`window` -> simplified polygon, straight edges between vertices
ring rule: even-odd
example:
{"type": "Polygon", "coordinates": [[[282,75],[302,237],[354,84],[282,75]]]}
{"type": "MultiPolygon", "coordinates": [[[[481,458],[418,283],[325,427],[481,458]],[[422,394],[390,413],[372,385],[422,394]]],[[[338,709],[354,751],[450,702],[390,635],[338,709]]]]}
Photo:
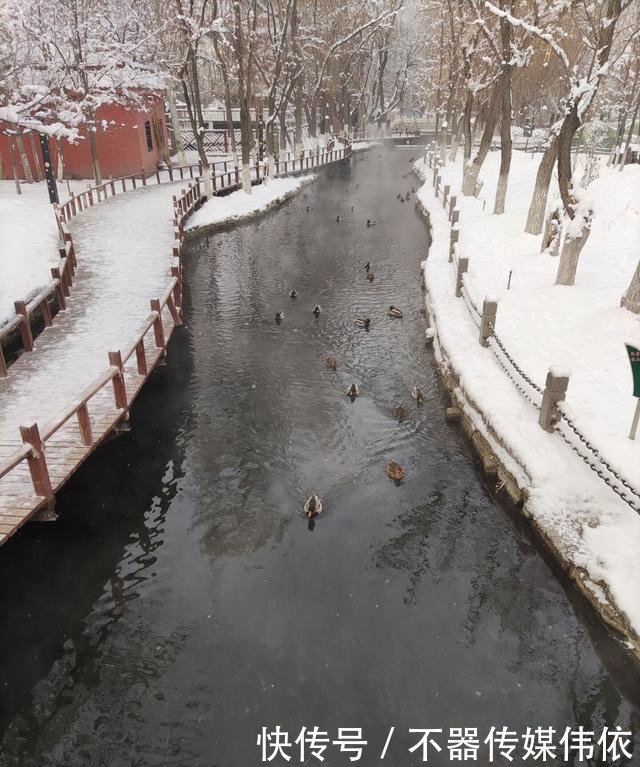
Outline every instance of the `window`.
{"type": "Polygon", "coordinates": [[[153,141],[152,136],[151,125],[149,121],[146,121],[144,127],[145,127],[145,131],[147,147],[148,151],[153,151],[153,141]]]}

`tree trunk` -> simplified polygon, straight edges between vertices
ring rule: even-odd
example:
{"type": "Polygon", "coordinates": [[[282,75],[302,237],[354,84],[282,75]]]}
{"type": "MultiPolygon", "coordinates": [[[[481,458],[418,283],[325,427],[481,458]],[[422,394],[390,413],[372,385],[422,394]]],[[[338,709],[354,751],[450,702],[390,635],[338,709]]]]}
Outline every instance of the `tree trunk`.
{"type": "Polygon", "coordinates": [[[500,88],[497,86],[492,94],[490,107],[487,116],[480,145],[478,152],[472,162],[465,165],[463,178],[462,191],[463,195],[467,196],[471,196],[475,195],[476,185],[481,168],[491,145],[494,130],[500,106],[500,88]]]}
{"type": "Polygon", "coordinates": [[[186,160],[185,149],[177,111],[174,88],[172,83],[169,83],[166,90],[169,109],[170,119],[178,162],[181,165],[186,165],[186,160]]]}
{"type": "Polygon", "coordinates": [[[622,299],[622,306],[631,311],[637,314],[640,314],[640,261],[637,266],[628,289],[622,299]]]}
{"type": "MultiPolygon", "coordinates": [[[[204,127],[201,121],[196,118],[187,82],[183,75],[182,79],[183,93],[190,121],[194,135],[200,163],[203,169],[203,175],[206,197],[213,197],[213,188],[211,178],[208,167],[208,161],[204,144],[204,127]]],[[[197,102],[197,95],[195,99],[197,102]]]]}
{"type": "Polygon", "coordinates": [[[623,148],[623,152],[620,164],[619,171],[621,172],[624,168],[632,137],[634,127],[640,108],[640,96],[639,94],[631,121],[627,135],[626,141],[623,148]]]}
{"type": "MultiPolygon", "coordinates": [[[[511,124],[512,101],[511,97],[512,81],[512,65],[508,63],[510,57],[511,39],[511,25],[505,18],[500,17],[500,27],[503,58],[502,71],[499,84],[501,95],[501,125],[500,129],[501,143],[501,159],[494,206],[494,214],[499,215],[504,213],[512,153],[511,124]]],[[[513,10],[513,1],[510,8],[513,10]]]]}
{"type": "Polygon", "coordinates": [[[464,137],[464,167],[468,163],[471,157],[472,146],[472,142],[471,117],[474,99],[474,95],[471,89],[467,89],[464,111],[462,120],[464,137]]]}
{"type": "Polygon", "coordinates": [[[242,188],[248,195],[252,193],[250,173],[250,163],[252,143],[252,136],[250,112],[244,92],[244,88],[241,85],[240,121],[241,125],[241,140],[242,188]]]}
{"type": "Polygon", "coordinates": [[[33,159],[34,169],[34,175],[35,181],[39,182],[44,179],[44,174],[41,169],[39,161],[40,151],[38,147],[37,149],[35,136],[32,132],[29,136],[29,142],[31,150],[31,154],[33,159]]]}
{"type": "Polygon", "coordinates": [[[572,218],[574,217],[572,206],[571,190],[572,180],[571,147],[573,138],[580,124],[580,122],[577,112],[577,104],[573,104],[564,118],[558,137],[557,145],[558,157],[558,180],[560,195],[562,199],[566,213],[572,218]]]}
{"type": "Polygon", "coordinates": [[[64,162],[63,143],[61,139],[56,139],[57,157],[57,167],[56,171],[57,181],[59,182],[63,181],[64,177],[64,162]]]}
{"type": "Polygon", "coordinates": [[[549,212],[550,213],[546,223],[541,245],[541,252],[545,252],[554,257],[558,255],[561,232],[561,211],[557,208],[549,212]]]}
{"type": "Polygon", "coordinates": [[[17,133],[15,138],[19,157],[23,170],[26,182],[30,184],[34,182],[34,181],[31,169],[25,149],[23,134],[17,133]]]}
{"type": "Polygon", "coordinates": [[[450,150],[449,157],[452,162],[456,160],[459,147],[461,141],[464,128],[464,119],[462,118],[458,120],[456,133],[450,150]]]}
{"type": "Polygon", "coordinates": [[[554,166],[557,158],[557,137],[553,136],[544,152],[537,172],[535,186],[533,196],[530,205],[526,224],[525,228],[525,232],[536,235],[542,232],[550,183],[554,166]]]}
{"type": "Polygon", "coordinates": [[[590,234],[590,220],[583,226],[581,234],[577,237],[565,237],[564,243],[561,254],[556,280],[556,284],[569,286],[574,284],[580,254],[590,234]]]}

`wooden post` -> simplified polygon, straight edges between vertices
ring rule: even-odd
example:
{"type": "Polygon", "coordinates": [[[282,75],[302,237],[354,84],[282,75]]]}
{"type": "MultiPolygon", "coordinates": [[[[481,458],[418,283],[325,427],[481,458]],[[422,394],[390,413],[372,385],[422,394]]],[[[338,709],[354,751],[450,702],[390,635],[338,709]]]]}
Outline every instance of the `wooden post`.
{"type": "Polygon", "coordinates": [[[8,374],[7,366],[1,344],[0,342],[0,378],[6,378],[8,374]]]}
{"type": "Polygon", "coordinates": [[[451,222],[452,226],[458,224],[459,222],[459,211],[458,209],[454,209],[451,214],[451,222]]]}
{"type": "Polygon", "coordinates": [[[179,311],[176,305],[174,299],[172,292],[167,299],[167,304],[174,323],[174,326],[178,326],[182,325],[182,322],[179,311]]]}
{"type": "Polygon", "coordinates": [[[140,339],[138,343],[135,348],[136,357],[138,373],[141,375],[146,376],[148,371],[145,350],[144,343],[144,339],[140,339]]]}
{"type": "Polygon", "coordinates": [[[46,498],[50,508],[54,502],[54,496],[39,430],[36,423],[31,423],[33,424],[20,426],[20,432],[23,443],[31,446],[32,450],[27,459],[35,495],[46,498]]]}
{"type": "Polygon", "coordinates": [[[435,193],[436,198],[440,197],[439,196],[440,187],[441,183],[441,176],[438,174],[436,178],[435,193]]]}
{"type": "Polygon", "coordinates": [[[43,318],[44,323],[46,327],[50,327],[52,324],[52,317],[47,297],[45,296],[39,305],[40,310],[43,318]]]}
{"type": "Polygon", "coordinates": [[[449,262],[453,262],[453,257],[455,246],[458,242],[459,238],[459,230],[457,224],[451,227],[450,239],[449,258],[449,262]]]}
{"type": "Polygon", "coordinates": [[[173,181],[173,167],[169,165],[168,170],[169,178],[172,183],[173,181]]]}
{"type": "Polygon", "coordinates": [[[57,280],[56,291],[57,301],[59,310],[63,310],[66,309],[66,303],[65,296],[60,273],[60,269],[56,267],[57,268],[51,268],[51,273],[53,278],[57,280]]]}
{"type": "Polygon", "coordinates": [[[115,188],[115,183],[113,177],[110,177],[110,184],[112,196],[115,196],[116,193],[115,188]]]}
{"type": "Polygon", "coordinates": [[[459,257],[458,262],[456,282],[456,288],[455,293],[456,297],[462,297],[463,274],[467,272],[469,260],[468,257],[459,257]]]}
{"type": "Polygon", "coordinates": [[[141,178],[143,186],[147,187],[146,177],[144,169],[141,169],[141,178]]]}
{"type": "Polygon", "coordinates": [[[484,300],[483,305],[483,309],[481,321],[479,338],[480,344],[484,347],[489,347],[488,339],[493,333],[493,329],[495,328],[497,309],[497,300],[491,296],[487,296],[484,300]]]}
{"type": "Polygon", "coordinates": [[[14,305],[15,312],[22,317],[22,320],[18,326],[24,350],[29,351],[33,351],[33,338],[30,326],[29,315],[24,301],[16,301],[14,305]]]}
{"type": "Polygon", "coordinates": [[[93,439],[91,423],[87,403],[85,402],[80,406],[76,412],[77,418],[82,444],[89,447],[93,444],[93,439]]]}
{"type": "Polygon", "coordinates": [[[547,375],[545,389],[543,395],[539,420],[540,426],[548,432],[552,432],[555,424],[559,418],[558,403],[565,400],[566,393],[569,381],[569,374],[550,368],[547,375]]]}
{"type": "Polygon", "coordinates": [[[179,308],[181,307],[182,291],[182,283],[181,268],[178,266],[171,266],[171,276],[177,278],[177,281],[174,287],[173,293],[175,305],[179,308]]]}
{"type": "Polygon", "coordinates": [[[127,396],[124,381],[122,358],[120,351],[108,352],[109,364],[113,367],[118,367],[118,373],[112,378],[116,408],[118,409],[127,410],[127,396]]]}
{"type": "Polygon", "coordinates": [[[151,308],[156,314],[154,321],[154,332],[156,348],[164,349],[165,345],[165,341],[163,324],[159,299],[151,299],[150,304],[151,308]]]}
{"type": "Polygon", "coordinates": [[[446,208],[448,196],[449,196],[450,189],[450,185],[445,185],[443,189],[443,208],[446,208]]]}

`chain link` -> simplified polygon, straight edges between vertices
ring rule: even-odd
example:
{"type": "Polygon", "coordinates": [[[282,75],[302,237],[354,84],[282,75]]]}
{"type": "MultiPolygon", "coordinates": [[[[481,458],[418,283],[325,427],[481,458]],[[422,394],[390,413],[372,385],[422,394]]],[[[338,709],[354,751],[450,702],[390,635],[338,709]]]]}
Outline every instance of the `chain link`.
{"type": "MultiPolygon", "coordinates": [[[[556,424],[554,429],[569,446],[611,489],[635,511],[640,514],[640,498],[640,493],[601,456],[600,452],[579,430],[576,425],[562,410],[561,403],[558,403],[561,419],[578,438],[585,447],[593,456],[595,460],[581,452],[556,424]],[[602,469],[610,473],[626,490],[622,490],[607,477],[602,469]],[[600,463],[601,467],[597,465],[596,461],[600,463]]],[[[494,353],[496,359],[516,388],[529,403],[539,410],[541,406],[521,384],[512,373],[496,350],[496,346],[511,366],[526,384],[538,394],[543,396],[543,388],[534,382],[515,361],[508,351],[490,322],[489,326],[491,333],[488,342],[494,353]]],[[[466,275],[464,275],[461,293],[473,322],[479,327],[480,323],[474,318],[474,313],[481,318],[482,313],[474,302],[464,284],[466,275]]],[[[457,256],[454,255],[454,262],[457,268],[457,256]]]]}
{"type": "MultiPolygon", "coordinates": [[[[500,356],[496,352],[495,348],[492,347],[497,361],[503,369],[514,385],[526,400],[534,406],[538,410],[540,410],[540,405],[521,384],[520,384],[511,371],[505,364],[500,356]]],[[[490,347],[492,341],[495,340],[493,336],[488,339],[490,347]]]]}
{"type": "Polygon", "coordinates": [[[554,429],[569,446],[613,491],[635,511],[640,514],[640,505],[629,498],[624,491],[617,487],[592,460],[578,449],[556,424],[554,429]]]}
{"type": "Polygon", "coordinates": [[[500,338],[495,334],[495,329],[490,322],[489,325],[492,335],[492,337],[504,355],[522,378],[537,392],[541,394],[543,393],[543,389],[532,380],[520,367],[506,349],[500,338]]]}
{"type": "Polygon", "coordinates": [[[632,485],[611,466],[606,459],[601,456],[600,452],[579,430],[576,425],[562,410],[561,403],[558,403],[558,409],[560,410],[561,418],[578,438],[593,455],[605,468],[613,476],[636,498],[640,501],[640,492],[632,485]]]}
{"type": "Polygon", "coordinates": [[[473,302],[466,289],[463,284],[461,292],[466,305],[470,313],[470,317],[478,329],[480,326],[480,320],[478,319],[481,315],[474,306],[473,302]]]}
{"type": "Polygon", "coordinates": [[[463,276],[463,290],[466,294],[466,297],[474,312],[480,317],[482,316],[482,313],[471,297],[471,296],[465,284],[466,281],[465,276],[463,276]]]}

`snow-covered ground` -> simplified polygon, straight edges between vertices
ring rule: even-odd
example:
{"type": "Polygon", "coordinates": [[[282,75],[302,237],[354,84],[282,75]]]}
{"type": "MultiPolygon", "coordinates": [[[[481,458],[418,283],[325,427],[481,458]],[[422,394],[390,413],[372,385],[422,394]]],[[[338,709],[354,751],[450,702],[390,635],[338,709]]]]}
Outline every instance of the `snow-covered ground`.
{"type": "Polygon", "coordinates": [[[180,187],[176,184],[164,184],[118,195],[80,214],[70,225],[78,256],[78,270],[66,311],[57,316],[53,328],[44,330],[35,342],[35,350],[19,368],[14,367],[0,388],[0,442],[9,443],[19,438],[19,424],[36,421],[42,426],[55,418],[107,368],[107,351],[122,349],[131,342],[149,311],[149,299],[161,296],[169,282],[174,238],[171,197],[180,187]],[[56,342],[47,341],[52,332],[56,342]]]}
{"type": "Polygon", "coordinates": [[[0,186],[0,326],[14,314],[14,301],[28,299],[41,287],[51,280],[50,268],[56,266],[59,259],[57,226],[44,184],[23,185],[23,194],[17,196],[13,182],[1,181],[0,186]]]}
{"type": "Polygon", "coordinates": [[[240,190],[225,196],[213,198],[192,215],[187,224],[185,229],[193,229],[218,224],[224,221],[234,221],[254,214],[269,207],[281,198],[295,193],[305,184],[315,179],[315,175],[271,179],[252,188],[252,195],[240,190]]]}
{"type": "MultiPolygon", "coordinates": [[[[18,300],[28,300],[52,280],[50,269],[58,265],[58,232],[53,210],[49,200],[46,183],[40,182],[31,184],[21,183],[22,194],[18,195],[13,181],[0,181],[0,326],[14,316],[14,302],[18,300]]],[[[61,202],[68,200],[68,189],[77,193],[87,188],[89,181],[66,181],[58,185],[61,202]]]]}
{"type": "MultiPolygon", "coordinates": [[[[462,170],[461,160],[440,170],[443,180],[457,196],[461,220],[459,254],[470,258],[465,290],[480,309],[487,294],[499,297],[496,332],[519,366],[542,388],[550,365],[571,370],[565,410],[617,471],[640,490],[640,442],[627,439],[636,400],[631,396],[632,382],[624,341],[640,346],[640,317],[618,306],[637,264],[640,247],[640,166],[628,166],[623,173],[605,167],[588,191],[596,209],[592,232],[581,256],[575,286],[554,286],[559,259],[540,254],[541,237],[522,233],[538,163],[529,156],[514,152],[505,215],[491,215],[500,153],[490,153],[481,174],[484,185],[479,199],[462,197],[459,192],[462,170]]],[[[431,186],[432,171],[419,160],[415,167],[427,180],[417,195],[429,212],[434,240],[425,268],[430,304],[437,328],[439,350],[460,378],[472,419],[494,446],[495,451],[529,493],[528,508],[568,561],[587,570],[594,592],[605,598],[606,589],[640,634],[640,516],[614,494],[557,434],[548,434],[537,425],[538,411],[519,393],[500,365],[493,348],[483,349],[478,342],[478,329],[464,299],[454,297],[455,269],[448,261],[450,224],[431,186]]],[[[541,397],[524,385],[526,392],[538,402],[541,397]]]]}

